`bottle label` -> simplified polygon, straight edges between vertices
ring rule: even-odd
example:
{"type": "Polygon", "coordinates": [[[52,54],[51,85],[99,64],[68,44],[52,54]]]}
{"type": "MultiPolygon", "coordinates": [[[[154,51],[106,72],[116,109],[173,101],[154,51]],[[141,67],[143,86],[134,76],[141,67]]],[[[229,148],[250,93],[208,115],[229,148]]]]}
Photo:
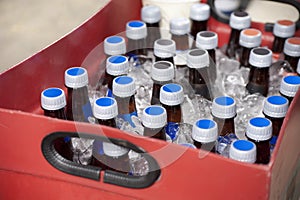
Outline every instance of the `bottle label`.
{"type": "Polygon", "coordinates": [[[136,127],[135,123],[133,121],[133,117],[137,117],[137,112],[135,111],[133,112],[128,114],[124,114],[118,115],[118,117],[124,120],[125,121],[126,121],[134,128],[136,127]]]}
{"type": "Polygon", "coordinates": [[[93,115],[92,108],[90,102],[86,103],[86,104],[82,106],[82,110],[84,115],[85,121],[88,122],[92,123],[95,121],[91,119],[93,119],[93,115]]]}
{"type": "Polygon", "coordinates": [[[174,122],[168,122],[165,128],[166,132],[167,135],[174,141],[176,139],[178,131],[179,131],[179,124],[174,122]]]}

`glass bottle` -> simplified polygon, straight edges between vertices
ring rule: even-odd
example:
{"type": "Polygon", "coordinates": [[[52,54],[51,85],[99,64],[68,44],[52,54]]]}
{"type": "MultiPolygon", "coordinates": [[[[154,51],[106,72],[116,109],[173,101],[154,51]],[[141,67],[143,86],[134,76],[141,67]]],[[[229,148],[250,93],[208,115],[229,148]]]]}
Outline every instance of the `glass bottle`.
{"type": "Polygon", "coordinates": [[[182,121],[182,117],[181,102],[182,104],[184,98],[183,93],[183,89],[181,85],[173,83],[169,83],[162,86],[160,90],[160,101],[162,105],[166,110],[167,114],[167,119],[166,134],[168,134],[172,140],[175,140],[177,136],[177,132],[179,129],[179,125],[182,121]]]}
{"type": "Polygon", "coordinates": [[[248,68],[250,67],[249,60],[251,50],[256,47],[259,47],[261,43],[261,39],[262,35],[260,31],[256,29],[251,28],[249,29],[245,29],[241,31],[240,36],[239,43],[241,47],[240,62],[241,66],[247,67],[248,68]]]}
{"type": "Polygon", "coordinates": [[[210,83],[209,81],[210,77],[209,70],[209,58],[208,53],[206,50],[198,49],[193,49],[188,52],[187,59],[187,64],[189,71],[189,82],[194,90],[195,94],[198,94],[209,100],[211,100],[211,98],[209,90],[210,83]]]}
{"type": "Polygon", "coordinates": [[[137,112],[135,100],[135,94],[136,90],[135,86],[135,82],[133,78],[128,76],[118,76],[120,77],[116,77],[113,81],[113,94],[117,102],[118,108],[118,117],[126,121],[134,128],[136,127],[132,119],[132,117],[137,117],[137,112]]]}
{"type": "Polygon", "coordinates": [[[176,45],[174,40],[166,39],[159,39],[155,41],[154,46],[154,51],[155,61],[168,61],[172,63],[174,66],[174,57],[176,54],[176,45]]]}
{"type": "Polygon", "coordinates": [[[158,39],[162,38],[161,37],[159,24],[161,19],[161,12],[159,7],[154,5],[145,5],[141,10],[141,19],[146,23],[147,29],[147,39],[146,37],[147,45],[147,49],[153,51],[154,42],[158,39]]]}
{"type": "Polygon", "coordinates": [[[233,142],[232,142],[230,147],[229,154],[229,158],[242,162],[249,163],[255,163],[256,161],[256,157],[257,151],[256,146],[253,142],[246,140],[237,140],[233,142]]]}
{"type": "Polygon", "coordinates": [[[284,119],[288,109],[289,104],[287,99],[285,97],[279,96],[270,96],[264,101],[263,113],[267,119],[269,119],[272,123],[272,138],[270,142],[271,148],[272,151],[275,146],[276,142],[284,119]]]}
{"type": "Polygon", "coordinates": [[[174,66],[171,62],[165,61],[157,61],[159,62],[154,62],[151,69],[151,77],[153,81],[152,94],[151,101],[151,105],[160,104],[159,97],[160,89],[162,85],[169,83],[171,83],[174,77],[174,70],[175,72],[174,66]]]}
{"type": "Polygon", "coordinates": [[[300,37],[292,37],[294,38],[289,38],[285,41],[284,48],[283,53],[284,51],[284,59],[289,62],[290,65],[294,70],[296,73],[298,63],[300,56],[300,37]]]}
{"type": "MultiPolygon", "coordinates": [[[[41,106],[44,111],[44,115],[49,117],[56,118],[64,120],[67,120],[66,113],[66,99],[65,94],[63,90],[59,88],[48,88],[44,90],[43,90],[41,94],[41,106]]],[[[69,160],[72,160],[73,156],[72,148],[71,144],[70,137],[65,137],[63,138],[58,138],[54,143],[55,148],[60,155],[69,160]]]]}
{"type": "Polygon", "coordinates": [[[217,97],[213,100],[211,113],[212,111],[213,120],[217,123],[218,127],[218,131],[220,136],[226,136],[230,134],[235,134],[235,130],[234,119],[236,115],[236,103],[234,99],[228,96],[219,96],[221,97],[217,97]]]}
{"type": "Polygon", "coordinates": [[[197,148],[215,153],[216,151],[215,147],[218,136],[218,130],[217,123],[212,120],[208,119],[200,119],[193,124],[192,134],[192,138],[194,142],[194,144],[197,148]]]}
{"type": "Polygon", "coordinates": [[[280,86],[280,91],[279,93],[284,97],[288,99],[290,105],[292,101],[300,86],[300,77],[298,76],[285,76],[287,77],[283,77],[280,86]]]}
{"type": "Polygon", "coordinates": [[[210,31],[204,31],[197,33],[196,40],[196,47],[202,49],[207,50],[210,57],[214,63],[215,65],[216,61],[216,54],[215,50],[218,46],[218,37],[217,33],[210,31]]]}
{"type": "Polygon", "coordinates": [[[278,20],[274,25],[273,31],[274,39],[272,49],[273,53],[278,53],[276,54],[282,53],[284,46],[285,40],[288,38],[292,37],[295,33],[295,31],[296,27],[294,22],[289,20],[278,20]]]}
{"type": "Polygon", "coordinates": [[[267,96],[268,92],[269,84],[269,68],[272,63],[272,51],[266,48],[262,48],[261,47],[257,48],[251,49],[249,61],[250,67],[250,71],[248,85],[247,83],[246,88],[250,94],[257,93],[259,93],[263,95],[263,96],[267,96]]]}
{"type": "Polygon", "coordinates": [[[167,123],[167,114],[165,108],[161,107],[163,106],[155,105],[154,105],[146,107],[143,111],[142,118],[142,124],[144,127],[144,136],[153,138],[160,139],[165,141],[166,139],[165,126],[167,123]]]}
{"type": "MultiPolygon", "coordinates": [[[[104,142],[95,140],[93,144],[93,156],[92,165],[101,167],[104,170],[111,170],[120,172],[124,172],[126,173],[130,171],[129,159],[128,154],[128,149],[115,145],[109,142],[104,142]]],[[[94,115],[99,124],[112,127],[112,128],[116,128],[116,123],[115,119],[118,114],[118,109],[116,100],[110,97],[101,97],[96,100],[94,106],[94,115]]]]}
{"type": "Polygon", "coordinates": [[[260,117],[255,117],[250,119],[247,126],[246,135],[249,141],[253,142],[256,146],[257,150],[256,161],[256,163],[263,164],[268,164],[270,159],[270,140],[272,136],[272,123],[269,119],[260,117]]]}
{"type": "Polygon", "coordinates": [[[234,11],[230,16],[230,22],[231,32],[228,44],[226,51],[226,55],[230,58],[236,58],[236,53],[240,46],[239,45],[239,41],[240,33],[243,29],[248,28],[250,27],[251,23],[251,19],[247,12],[241,11],[234,11]]]}

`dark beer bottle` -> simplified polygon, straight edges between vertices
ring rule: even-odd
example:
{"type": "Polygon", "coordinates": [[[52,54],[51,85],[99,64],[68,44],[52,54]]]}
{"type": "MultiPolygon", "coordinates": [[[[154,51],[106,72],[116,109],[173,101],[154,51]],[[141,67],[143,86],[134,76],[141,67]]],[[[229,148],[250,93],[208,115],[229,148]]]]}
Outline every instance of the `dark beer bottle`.
{"type": "Polygon", "coordinates": [[[284,97],[288,99],[289,103],[289,105],[292,101],[300,86],[300,77],[298,76],[285,76],[287,77],[283,77],[280,86],[280,94],[284,97]]]}
{"type": "Polygon", "coordinates": [[[137,112],[135,100],[135,94],[136,90],[135,86],[135,82],[133,78],[128,76],[118,76],[120,77],[116,77],[113,81],[113,94],[117,102],[118,108],[118,117],[123,119],[123,120],[128,122],[132,127],[136,127],[132,119],[133,116],[137,117],[137,112]]]}
{"type": "Polygon", "coordinates": [[[154,46],[154,51],[155,61],[168,61],[172,63],[174,66],[174,58],[176,54],[176,46],[175,41],[168,39],[159,39],[155,41],[154,46]]]}
{"type": "MultiPolygon", "coordinates": [[[[202,3],[195,3],[197,4],[193,4],[190,9],[190,15],[189,15],[191,22],[191,35],[192,35],[194,40],[196,40],[196,36],[198,32],[205,31],[207,30],[207,22],[210,16],[210,7],[208,4],[202,3]]],[[[195,47],[194,44],[193,47],[195,47]]]]}
{"type": "Polygon", "coordinates": [[[169,83],[162,86],[160,90],[160,101],[162,105],[166,110],[167,114],[167,119],[166,134],[168,134],[172,140],[176,139],[177,135],[176,135],[179,129],[179,125],[182,121],[182,117],[181,104],[182,103],[184,98],[183,94],[183,89],[181,85],[173,83],[169,83]]]}
{"type": "Polygon", "coordinates": [[[146,24],[144,22],[135,20],[136,21],[129,21],[126,25],[126,37],[128,38],[127,49],[127,55],[129,58],[137,59],[138,56],[142,55],[146,56],[147,54],[146,44],[147,30],[146,24]]]}
{"type": "MultiPolygon", "coordinates": [[[[67,120],[66,111],[66,99],[65,94],[63,90],[59,88],[48,88],[41,92],[41,106],[44,111],[44,115],[49,117],[67,120]]],[[[54,144],[55,148],[60,155],[69,160],[72,160],[73,156],[72,148],[71,143],[71,138],[69,137],[63,137],[65,138],[60,138],[55,141],[54,144]]]]}
{"type": "Polygon", "coordinates": [[[250,27],[251,23],[251,19],[247,12],[241,11],[234,11],[230,16],[230,22],[231,32],[228,44],[226,51],[226,55],[230,58],[236,58],[236,54],[239,47],[239,41],[240,33],[243,29],[248,28],[250,27]]]}
{"type": "Polygon", "coordinates": [[[250,71],[248,84],[246,86],[247,89],[250,94],[257,93],[259,93],[263,95],[263,96],[267,96],[268,92],[269,84],[269,68],[272,62],[272,51],[266,48],[255,48],[251,50],[249,61],[250,67],[250,71]]]}
{"type": "Polygon", "coordinates": [[[270,140],[272,136],[272,123],[269,119],[265,118],[258,117],[254,117],[249,120],[246,132],[246,136],[248,140],[252,142],[256,145],[257,151],[256,159],[256,163],[264,164],[268,164],[270,159],[270,140]]]}
{"type": "Polygon", "coordinates": [[[212,111],[213,120],[217,123],[218,131],[220,136],[224,136],[228,135],[232,133],[235,134],[235,130],[234,119],[236,115],[236,103],[234,99],[228,96],[221,96],[214,99],[212,105],[212,111]]]}
{"type": "Polygon", "coordinates": [[[294,22],[289,20],[278,20],[274,25],[273,31],[274,39],[272,49],[273,53],[282,53],[284,46],[285,40],[288,38],[292,37],[295,33],[295,31],[296,27],[294,22]]]}
{"type": "Polygon", "coordinates": [[[159,25],[161,18],[161,14],[160,9],[158,6],[152,5],[146,5],[148,6],[144,6],[141,10],[141,19],[146,23],[147,29],[147,39],[146,37],[147,45],[147,49],[153,51],[154,42],[158,39],[162,38],[161,37],[159,25]]]}
{"type": "Polygon", "coordinates": [[[217,33],[210,31],[204,31],[197,33],[196,40],[196,47],[202,49],[207,50],[210,57],[214,63],[215,65],[216,61],[216,54],[215,50],[218,46],[218,37],[217,33]]]}
{"type": "Polygon", "coordinates": [[[188,52],[187,59],[187,64],[189,71],[189,82],[194,90],[195,94],[198,94],[209,100],[211,100],[211,98],[208,87],[209,85],[209,77],[210,79],[209,72],[209,58],[208,53],[206,50],[198,49],[193,49],[188,52]]]}
{"type": "Polygon", "coordinates": [[[300,56],[300,37],[292,37],[294,38],[290,38],[285,41],[284,48],[283,53],[284,51],[284,59],[289,62],[290,65],[294,70],[296,73],[298,63],[300,56]]]}
{"type": "Polygon", "coordinates": [[[153,81],[152,94],[151,101],[151,105],[160,104],[159,97],[160,89],[162,85],[169,83],[171,83],[174,77],[174,66],[171,62],[165,61],[157,61],[159,62],[154,62],[151,69],[151,77],[153,81]]]}
{"type": "Polygon", "coordinates": [[[250,67],[249,60],[251,50],[256,47],[259,47],[261,43],[261,39],[262,35],[260,31],[256,29],[250,28],[252,29],[245,29],[242,31],[241,31],[239,43],[241,47],[240,62],[241,66],[247,67],[248,68],[250,67]]]}
{"type": "Polygon", "coordinates": [[[167,114],[165,108],[161,107],[163,106],[155,105],[154,105],[146,107],[143,111],[142,118],[142,123],[144,127],[144,136],[164,140],[165,142],[166,138],[165,127],[167,123],[167,114]]]}
{"type": "Polygon", "coordinates": [[[197,148],[215,153],[216,151],[215,144],[216,146],[216,141],[218,137],[218,130],[217,123],[212,120],[208,119],[201,119],[197,121],[196,122],[193,126],[192,133],[192,138],[194,142],[194,144],[197,148]]]}
{"type": "Polygon", "coordinates": [[[237,140],[232,142],[229,151],[229,158],[242,162],[249,163],[255,163],[256,161],[256,157],[257,151],[256,146],[253,142],[246,140],[237,140]]]}

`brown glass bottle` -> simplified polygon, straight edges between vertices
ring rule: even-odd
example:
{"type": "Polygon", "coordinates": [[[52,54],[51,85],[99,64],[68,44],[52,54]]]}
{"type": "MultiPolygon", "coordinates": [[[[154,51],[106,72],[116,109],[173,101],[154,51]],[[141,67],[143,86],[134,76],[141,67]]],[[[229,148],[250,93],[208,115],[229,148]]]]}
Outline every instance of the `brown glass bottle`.
{"type": "Polygon", "coordinates": [[[268,92],[269,84],[269,68],[272,62],[272,53],[269,49],[265,48],[255,48],[251,50],[249,61],[250,65],[250,71],[248,84],[246,86],[247,89],[250,94],[257,93],[259,93],[263,95],[263,96],[267,96],[268,92]]]}
{"type": "Polygon", "coordinates": [[[285,41],[284,48],[283,53],[284,51],[284,59],[288,62],[295,72],[297,71],[297,68],[300,56],[300,37],[292,37],[294,38],[290,38],[285,41]]]}
{"type": "Polygon", "coordinates": [[[138,58],[136,57],[142,55],[146,56],[147,54],[146,42],[147,32],[146,24],[144,22],[135,20],[137,21],[129,21],[126,25],[126,35],[128,40],[127,45],[127,51],[126,55],[130,58],[138,58]]]}
{"type": "Polygon", "coordinates": [[[273,30],[274,39],[272,48],[272,52],[275,53],[282,53],[286,39],[293,36],[295,32],[295,23],[289,20],[278,20],[275,24],[273,30]]]}

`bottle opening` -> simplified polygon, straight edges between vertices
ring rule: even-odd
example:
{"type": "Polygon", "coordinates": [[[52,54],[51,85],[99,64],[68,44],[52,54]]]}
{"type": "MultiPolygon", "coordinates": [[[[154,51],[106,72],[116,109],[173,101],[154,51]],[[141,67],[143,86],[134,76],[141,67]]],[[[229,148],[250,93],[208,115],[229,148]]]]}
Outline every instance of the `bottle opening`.
{"type": "Polygon", "coordinates": [[[158,41],[157,39],[157,44],[165,46],[168,46],[173,44],[173,41],[171,40],[163,39],[159,39],[158,41]]]}
{"type": "Polygon", "coordinates": [[[134,81],[133,80],[132,78],[127,76],[122,76],[124,77],[117,77],[115,80],[116,83],[126,85],[124,84],[128,84],[134,81]]]}
{"type": "Polygon", "coordinates": [[[127,59],[125,56],[113,56],[109,58],[109,62],[117,64],[125,62],[127,59]]]}
{"type": "Polygon", "coordinates": [[[52,88],[45,90],[43,93],[43,95],[46,97],[50,97],[54,98],[52,97],[57,97],[61,95],[62,95],[62,91],[60,89],[56,88],[52,88]]]}
{"type": "Polygon", "coordinates": [[[180,86],[176,84],[167,84],[163,86],[163,90],[167,92],[171,92],[171,93],[180,91],[182,89],[181,86],[180,86]]]}
{"type": "Polygon", "coordinates": [[[243,17],[248,16],[248,13],[247,13],[243,11],[236,11],[235,10],[234,15],[238,17],[243,17]]]}
{"type": "Polygon", "coordinates": [[[279,96],[270,96],[272,97],[268,97],[267,100],[269,103],[276,105],[283,105],[287,103],[288,103],[286,98],[279,96]]]}
{"type": "Polygon", "coordinates": [[[250,120],[250,124],[257,127],[266,127],[270,125],[270,121],[268,119],[264,118],[256,117],[258,118],[253,118],[250,120]]]}
{"type": "Polygon", "coordinates": [[[154,65],[155,68],[160,69],[167,69],[172,66],[171,65],[169,62],[162,61],[158,61],[160,62],[156,62],[154,65]]]}
{"type": "Polygon", "coordinates": [[[200,56],[205,54],[207,52],[205,51],[200,49],[196,49],[191,51],[188,53],[192,56],[200,56]]]}
{"type": "Polygon", "coordinates": [[[118,36],[112,36],[108,38],[107,37],[107,42],[110,43],[119,43],[123,41],[123,38],[122,38],[118,36]]]}
{"type": "Polygon", "coordinates": [[[72,68],[67,71],[67,74],[72,76],[76,76],[81,75],[85,73],[85,70],[83,68],[75,67],[76,68],[72,68]]]}
{"type": "Polygon", "coordinates": [[[238,140],[234,142],[233,145],[236,149],[243,151],[248,151],[254,148],[254,144],[252,142],[245,140],[238,140]]]}
{"type": "Polygon", "coordinates": [[[260,34],[260,32],[258,30],[254,29],[247,29],[243,31],[244,34],[248,36],[255,36],[260,34]]]}
{"type": "Polygon", "coordinates": [[[289,20],[281,20],[277,21],[278,24],[286,26],[290,26],[294,24],[294,22],[289,20]]]}
{"type": "Polygon", "coordinates": [[[214,37],[216,34],[212,32],[208,31],[204,31],[200,33],[200,36],[205,37],[214,37]]]}
{"type": "Polygon", "coordinates": [[[295,38],[290,38],[288,39],[288,43],[296,45],[300,45],[300,38],[294,37],[295,38]]]}
{"type": "Polygon", "coordinates": [[[220,105],[224,106],[228,106],[234,104],[234,99],[230,97],[219,97],[215,99],[215,102],[220,105]]]}
{"type": "Polygon", "coordinates": [[[110,106],[114,104],[115,102],[116,101],[112,98],[106,97],[101,97],[103,98],[98,98],[100,99],[96,100],[96,104],[100,106],[110,106]]]}
{"type": "Polygon", "coordinates": [[[211,120],[205,119],[201,119],[203,120],[198,120],[196,123],[197,126],[202,129],[210,129],[214,127],[215,127],[215,122],[214,122],[211,120]]]}
{"type": "Polygon", "coordinates": [[[128,25],[131,27],[139,28],[140,27],[144,26],[144,23],[140,21],[131,21],[131,23],[130,21],[128,25]]]}
{"type": "Polygon", "coordinates": [[[287,84],[298,85],[300,84],[300,77],[298,76],[287,76],[284,78],[284,82],[289,83],[287,84]]]}
{"type": "Polygon", "coordinates": [[[270,53],[269,50],[262,48],[256,48],[258,49],[254,49],[253,52],[254,53],[258,55],[268,55],[270,53]]]}
{"type": "Polygon", "coordinates": [[[164,113],[164,109],[162,107],[156,106],[153,106],[146,108],[145,111],[147,114],[152,115],[160,115],[164,113]]]}

